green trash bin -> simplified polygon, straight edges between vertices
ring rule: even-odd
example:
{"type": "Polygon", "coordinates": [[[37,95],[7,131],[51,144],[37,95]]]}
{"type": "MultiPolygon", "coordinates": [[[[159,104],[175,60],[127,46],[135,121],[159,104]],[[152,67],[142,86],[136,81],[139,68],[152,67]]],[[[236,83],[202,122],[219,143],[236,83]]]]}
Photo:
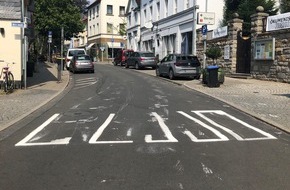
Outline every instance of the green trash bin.
{"type": "Polygon", "coordinates": [[[208,76],[207,81],[207,86],[210,87],[219,87],[220,85],[218,74],[218,71],[219,67],[217,66],[208,66],[207,69],[208,76]]]}

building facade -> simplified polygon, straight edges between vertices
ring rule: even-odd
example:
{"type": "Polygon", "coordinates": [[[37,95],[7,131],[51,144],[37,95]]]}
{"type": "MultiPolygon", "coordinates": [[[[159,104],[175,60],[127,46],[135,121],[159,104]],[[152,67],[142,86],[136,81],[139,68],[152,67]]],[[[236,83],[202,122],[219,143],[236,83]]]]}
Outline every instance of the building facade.
{"type": "MultiPolygon", "coordinates": [[[[26,80],[26,76],[24,72],[26,69],[25,67],[29,58],[28,59],[29,52],[28,52],[30,41],[34,39],[33,28],[33,24],[31,23],[33,15],[34,7],[34,0],[2,0],[0,6],[0,59],[8,63],[15,63],[13,64],[9,64],[10,69],[14,76],[15,83],[17,88],[21,88],[26,80]]],[[[0,62],[0,69],[7,64],[0,62]]]]}
{"type": "Polygon", "coordinates": [[[88,8],[88,15],[87,33],[88,37],[87,48],[91,53],[91,54],[96,56],[99,60],[103,59],[108,60],[112,59],[116,55],[118,50],[126,47],[126,32],[124,32],[126,29],[126,17],[125,15],[126,11],[126,7],[128,3],[128,0],[108,1],[110,0],[95,0],[88,8]]]}
{"type": "Polygon", "coordinates": [[[193,6],[193,1],[185,0],[141,0],[139,8],[135,9],[136,1],[132,0],[131,7],[128,7],[127,17],[128,21],[128,29],[127,34],[128,42],[127,46],[134,50],[150,51],[153,52],[161,58],[165,56],[169,53],[192,53],[193,32],[193,13],[196,12],[196,7],[193,6]]]}

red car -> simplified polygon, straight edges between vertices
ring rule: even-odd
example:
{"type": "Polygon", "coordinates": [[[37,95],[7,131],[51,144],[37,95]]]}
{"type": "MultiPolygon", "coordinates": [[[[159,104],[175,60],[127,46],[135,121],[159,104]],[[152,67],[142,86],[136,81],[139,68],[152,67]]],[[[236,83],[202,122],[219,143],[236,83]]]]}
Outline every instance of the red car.
{"type": "Polygon", "coordinates": [[[128,57],[135,51],[131,50],[126,50],[122,49],[124,50],[119,50],[117,53],[116,58],[115,56],[113,64],[116,66],[117,65],[121,65],[119,66],[125,65],[126,62],[128,57]]]}

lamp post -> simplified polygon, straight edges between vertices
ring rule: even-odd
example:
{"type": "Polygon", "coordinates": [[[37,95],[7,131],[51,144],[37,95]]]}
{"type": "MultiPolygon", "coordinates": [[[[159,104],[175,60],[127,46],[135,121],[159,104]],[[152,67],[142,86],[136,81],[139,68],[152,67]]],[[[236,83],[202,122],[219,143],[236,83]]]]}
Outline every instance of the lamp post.
{"type": "Polygon", "coordinates": [[[196,10],[199,9],[199,5],[196,5],[196,0],[193,0],[193,24],[192,39],[192,53],[195,57],[196,55],[196,28],[197,24],[196,19],[197,21],[196,14],[196,10]]]}

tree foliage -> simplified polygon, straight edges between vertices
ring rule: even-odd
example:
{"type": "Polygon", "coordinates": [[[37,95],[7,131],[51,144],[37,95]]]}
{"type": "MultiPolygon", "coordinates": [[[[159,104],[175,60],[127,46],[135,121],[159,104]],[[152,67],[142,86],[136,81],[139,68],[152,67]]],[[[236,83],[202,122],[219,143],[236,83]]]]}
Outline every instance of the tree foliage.
{"type": "Polygon", "coordinates": [[[233,13],[238,13],[240,19],[244,20],[244,30],[248,32],[250,28],[251,18],[250,16],[255,13],[256,13],[256,9],[259,5],[260,6],[264,7],[264,12],[270,14],[268,15],[273,15],[277,14],[278,10],[278,9],[275,5],[275,0],[224,0],[225,3],[223,20],[223,24],[226,25],[227,21],[228,21],[233,18],[233,16],[232,18],[233,13]]]}
{"type": "Polygon", "coordinates": [[[282,0],[280,1],[280,5],[281,13],[283,13],[290,12],[290,1],[288,0],[282,0]]]}
{"type": "Polygon", "coordinates": [[[206,50],[206,53],[205,53],[207,57],[212,59],[215,64],[216,62],[216,60],[220,57],[222,56],[222,52],[220,48],[216,46],[211,46],[210,48],[206,50]]]}
{"type": "Polygon", "coordinates": [[[64,27],[64,38],[68,40],[75,35],[84,30],[84,25],[81,20],[81,14],[80,9],[73,0],[36,0],[35,3],[34,21],[35,29],[38,35],[38,41],[44,41],[41,43],[44,43],[48,35],[48,31],[52,31],[53,43],[56,44],[60,44],[61,32],[61,28],[64,27]]]}

